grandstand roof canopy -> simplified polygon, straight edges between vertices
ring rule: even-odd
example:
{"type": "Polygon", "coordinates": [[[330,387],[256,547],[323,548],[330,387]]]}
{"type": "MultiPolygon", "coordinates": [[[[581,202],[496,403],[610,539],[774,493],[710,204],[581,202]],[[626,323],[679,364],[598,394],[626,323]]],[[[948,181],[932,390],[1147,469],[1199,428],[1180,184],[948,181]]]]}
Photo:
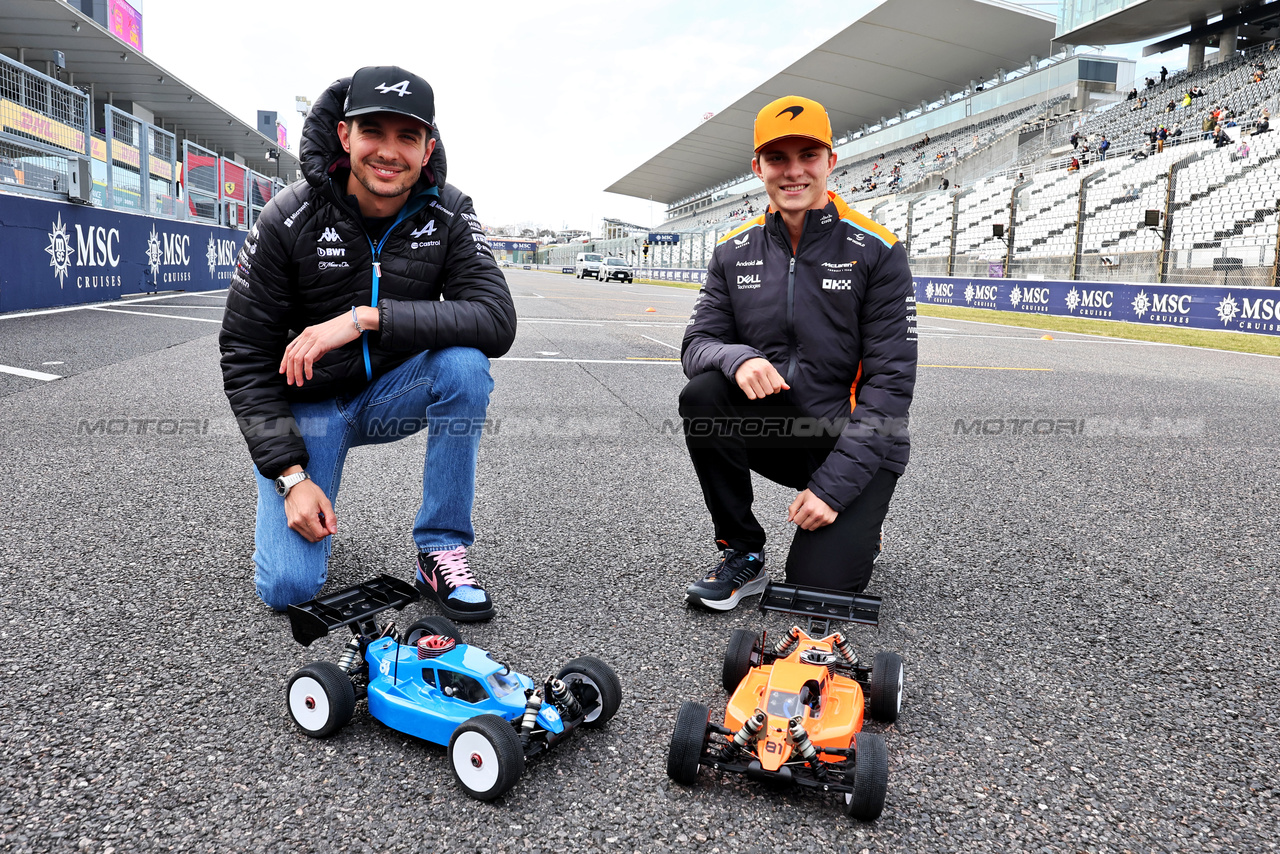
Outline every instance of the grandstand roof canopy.
{"type": "MultiPolygon", "coordinates": [[[[106,103],[109,92],[118,100],[134,102],[154,112],[170,131],[175,124],[187,137],[228,156],[239,153],[250,167],[268,176],[276,175],[273,162],[265,160],[267,150],[279,151],[277,143],[186,84],[63,0],[4,0],[0,5],[0,47],[14,52],[24,48],[27,63],[53,60],[53,50],[65,53],[66,71],[74,76],[76,86],[94,85],[95,99],[106,103]]],[[[280,176],[290,176],[300,166],[296,157],[286,150],[281,154],[280,176]]]]}
{"type": "Polygon", "coordinates": [[[997,0],[887,0],[784,70],[765,81],[638,168],[608,187],[605,191],[670,203],[747,172],[749,168],[753,122],[759,109],[776,98],[792,94],[815,98],[827,108],[836,134],[872,123],[940,97],[945,90],[960,91],[974,79],[991,77],[999,67],[1012,70],[1027,64],[1030,56],[1047,56],[1056,26],[1056,18],[997,0]]]}
{"type": "MultiPolygon", "coordinates": [[[[1055,40],[1065,44],[1115,45],[1147,40],[1174,31],[1190,27],[1193,21],[1210,19],[1234,13],[1243,7],[1264,5],[1258,0],[1147,0],[1128,6],[1061,35],[1055,40]]],[[[1267,9],[1258,11],[1276,12],[1280,9],[1267,9]]]]}

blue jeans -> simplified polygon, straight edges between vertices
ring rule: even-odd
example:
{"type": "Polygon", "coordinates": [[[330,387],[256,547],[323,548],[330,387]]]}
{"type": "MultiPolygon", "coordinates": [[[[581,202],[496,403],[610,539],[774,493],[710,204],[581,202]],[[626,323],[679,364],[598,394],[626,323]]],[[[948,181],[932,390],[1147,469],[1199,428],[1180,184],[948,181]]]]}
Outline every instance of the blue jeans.
{"type": "MultiPolygon", "coordinates": [[[[344,460],[350,447],[386,443],[428,429],[428,440],[423,472],[422,502],[415,521],[413,538],[420,552],[447,550],[475,542],[471,517],[478,450],[492,384],[488,359],[478,350],[463,346],[423,352],[376,380],[355,397],[290,405],[310,457],[305,470],[336,507],[344,460]]],[[[326,581],[332,536],[313,544],[289,528],[282,498],[275,492],[274,482],[255,469],[258,491],[255,540],[256,590],[265,603],[276,610],[314,598],[326,581]]]]}

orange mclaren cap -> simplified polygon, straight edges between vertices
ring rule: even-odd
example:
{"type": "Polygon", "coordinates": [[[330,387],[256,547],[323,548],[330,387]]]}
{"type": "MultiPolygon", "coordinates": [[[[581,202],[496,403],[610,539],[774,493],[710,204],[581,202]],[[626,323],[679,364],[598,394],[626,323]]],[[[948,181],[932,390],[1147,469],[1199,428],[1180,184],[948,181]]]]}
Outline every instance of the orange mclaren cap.
{"type": "Polygon", "coordinates": [[[833,148],[833,135],[829,117],[824,107],[816,101],[798,96],[785,96],[770,103],[760,110],[754,123],[754,150],[758,152],[765,145],[778,139],[795,136],[811,139],[829,148],[833,148]]]}

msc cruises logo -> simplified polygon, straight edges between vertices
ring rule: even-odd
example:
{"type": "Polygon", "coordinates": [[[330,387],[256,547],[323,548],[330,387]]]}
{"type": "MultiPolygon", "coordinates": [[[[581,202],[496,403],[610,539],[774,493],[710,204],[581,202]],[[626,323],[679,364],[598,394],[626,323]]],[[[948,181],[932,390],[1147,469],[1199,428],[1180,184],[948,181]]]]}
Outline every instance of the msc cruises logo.
{"type": "Polygon", "coordinates": [[[146,254],[151,274],[153,278],[158,275],[159,270],[163,256],[163,249],[161,245],[161,241],[154,225],[148,238],[146,254]]]}
{"type": "Polygon", "coordinates": [[[60,288],[64,287],[66,277],[69,273],[73,255],[73,251],[71,239],[59,214],[48,235],[50,243],[45,251],[51,256],[50,265],[59,281],[60,288]]]}
{"type": "Polygon", "coordinates": [[[1230,292],[1226,297],[1221,300],[1216,310],[1219,317],[1225,326],[1235,319],[1239,309],[1238,305],[1230,292]]]}

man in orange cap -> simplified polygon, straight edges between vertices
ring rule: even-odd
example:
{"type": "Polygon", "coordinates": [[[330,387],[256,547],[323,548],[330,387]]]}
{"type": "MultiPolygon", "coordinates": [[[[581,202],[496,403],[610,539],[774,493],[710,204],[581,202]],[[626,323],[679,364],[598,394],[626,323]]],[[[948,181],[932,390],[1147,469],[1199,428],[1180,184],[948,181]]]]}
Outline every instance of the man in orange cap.
{"type": "Polygon", "coordinates": [[[713,523],[721,559],[685,591],[688,603],[718,610],[731,610],[741,598],[762,591],[767,581],[764,559],[765,532],[752,513],[751,471],[798,490],[786,517],[798,526],[785,569],[788,582],[853,592],[864,590],[880,549],[880,530],[897,481],[909,458],[907,419],[914,388],[917,352],[914,292],[905,249],[894,234],[851,209],[826,186],[836,162],[829,117],[820,103],[789,95],[762,107],[755,121],[752,171],[763,183],[771,204],[766,213],[725,234],[717,244],[683,341],[682,362],[689,381],[679,397],[686,441],[713,523]]]}

